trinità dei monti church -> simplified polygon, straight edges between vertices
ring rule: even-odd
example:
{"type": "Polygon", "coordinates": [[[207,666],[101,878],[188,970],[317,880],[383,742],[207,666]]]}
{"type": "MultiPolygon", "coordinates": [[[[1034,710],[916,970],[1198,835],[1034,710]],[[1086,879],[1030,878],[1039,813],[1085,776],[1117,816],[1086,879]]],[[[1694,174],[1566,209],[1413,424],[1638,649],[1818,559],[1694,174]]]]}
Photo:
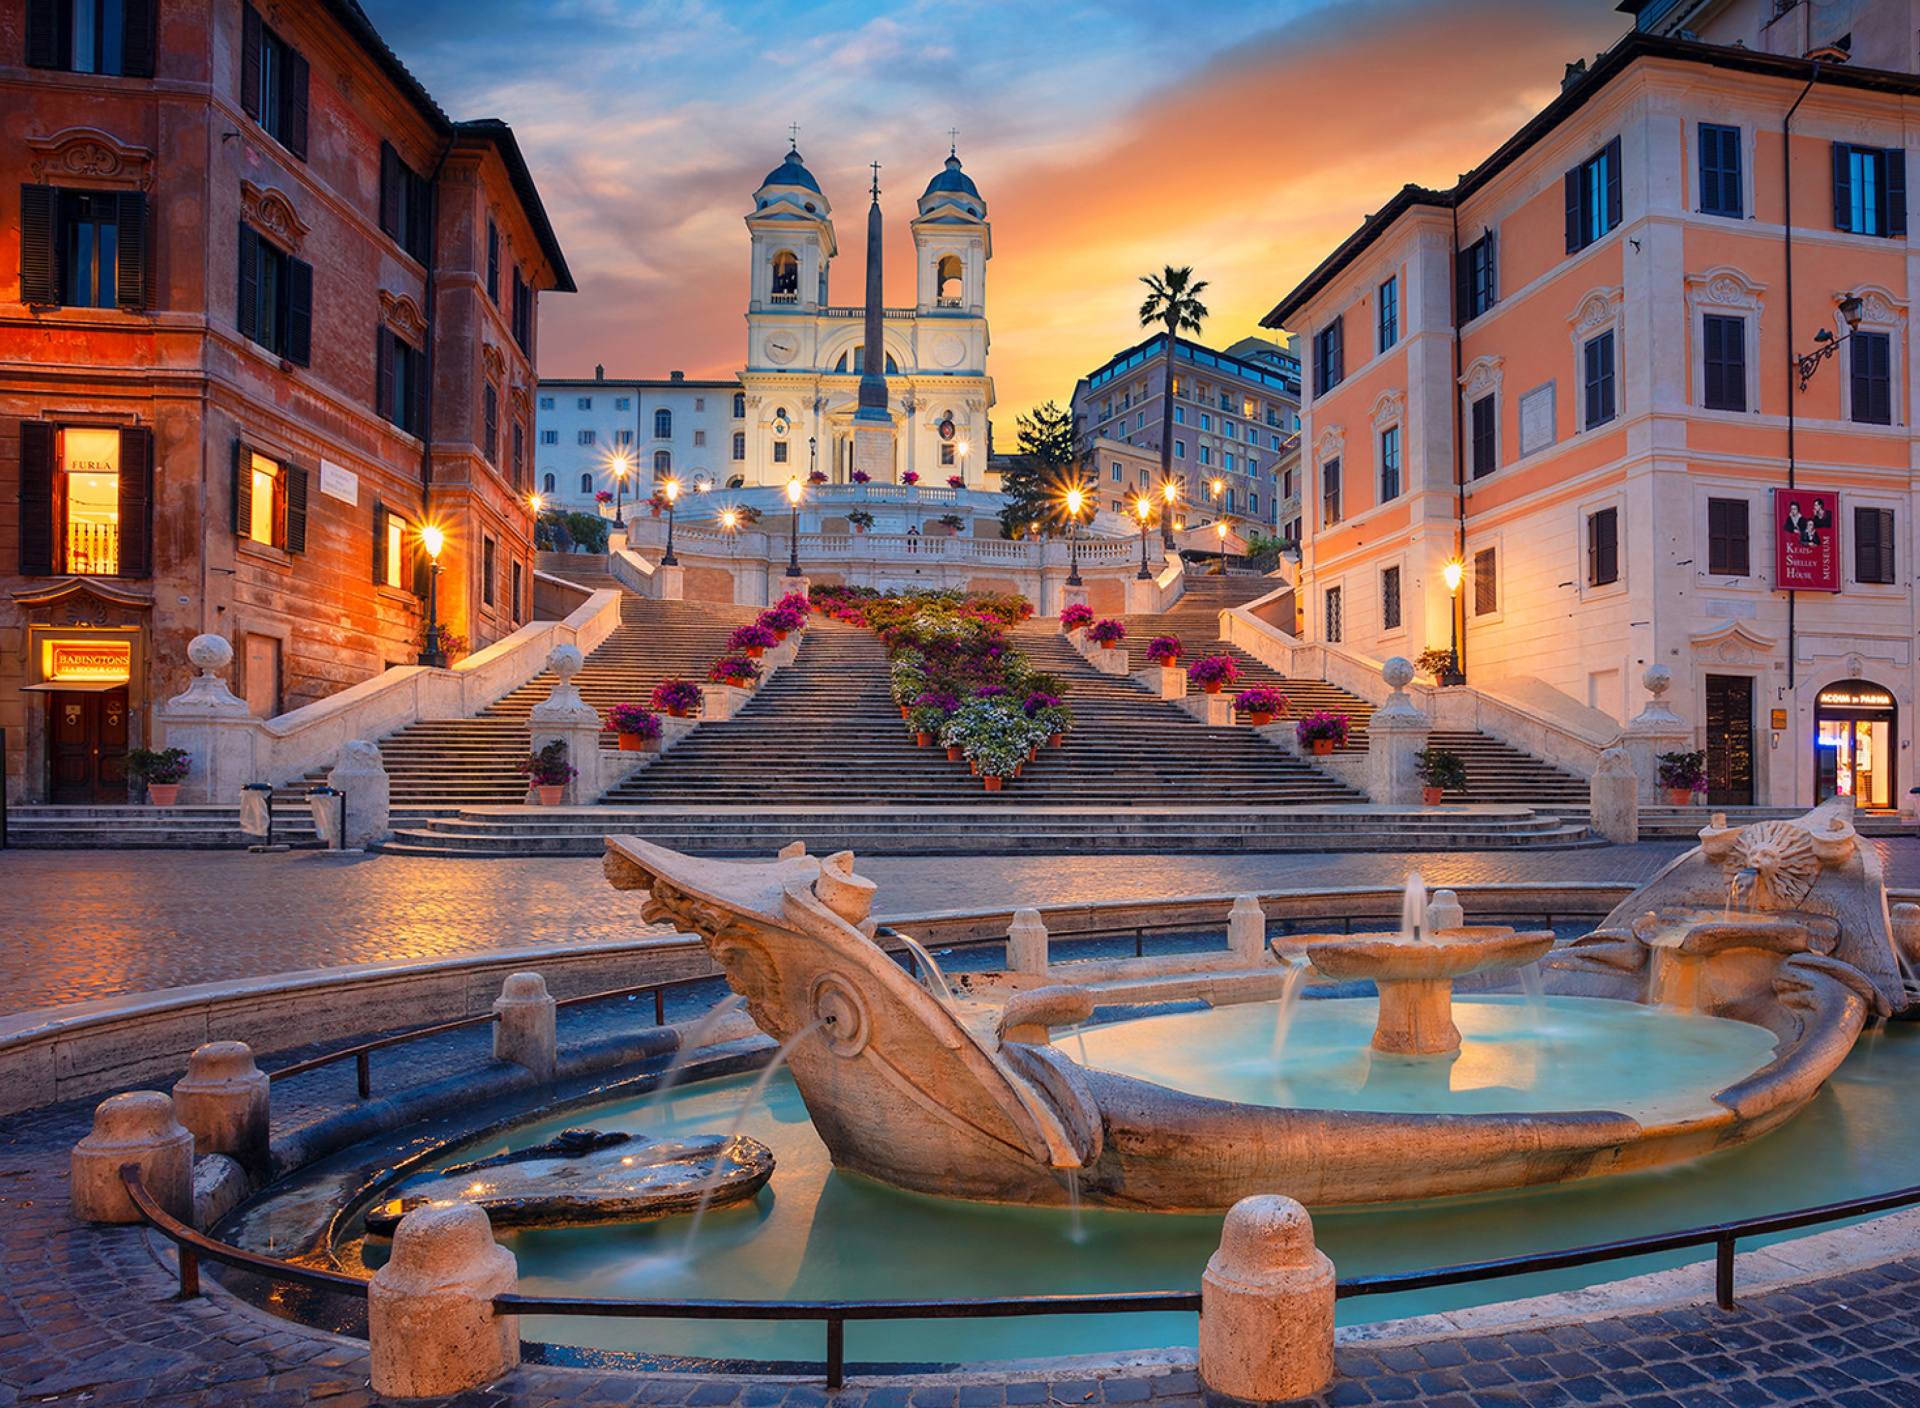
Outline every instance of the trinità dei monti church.
{"type": "MultiPolygon", "coordinates": [[[[988,416],[995,394],[985,368],[989,339],[985,307],[986,264],[993,252],[985,202],[953,153],[924,189],[913,222],[915,300],[913,307],[874,309],[829,304],[829,272],[838,247],[830,203],[796,146],[754,193],[754,209],[748,216],[752,266],[747,355],[742,376],[745,452],[729,468],[746,486],[780,485],[818,469],[833,483],[848,483],[855,468],[855,435],[867,326],[879,325],[891,450],[885,454],[886,436],[873,436],[875,407],[862,420],[865,468],[875,483],[899,482],[912,471],[923,486],[945,488],[950,476],[962,475],[970,488],[986,487],[988,416]]],[[[867,238],[870,267],[877,272],[880,252],[877,169],[867,238]]],[[[879,279],[868,278],[868,301],[879,303],[879,279]]]]}

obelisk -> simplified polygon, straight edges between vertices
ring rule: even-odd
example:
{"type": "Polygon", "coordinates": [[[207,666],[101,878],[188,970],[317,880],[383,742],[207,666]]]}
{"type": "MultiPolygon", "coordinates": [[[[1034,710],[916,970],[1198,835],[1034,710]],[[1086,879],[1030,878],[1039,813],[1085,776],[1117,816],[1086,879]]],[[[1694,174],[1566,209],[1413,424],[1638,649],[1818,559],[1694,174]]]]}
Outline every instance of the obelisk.
{"type": "Polygon", "coordinates": [[[856,414],[853,420],[853,468],[868,475],[875,483],[889,483],[894,479],[894,424],[888,409],[888,391],[884,373],[882,216],[878,201],[878,163],[873,164],[872,202],[868,218],[863,362],[856,414]]]}

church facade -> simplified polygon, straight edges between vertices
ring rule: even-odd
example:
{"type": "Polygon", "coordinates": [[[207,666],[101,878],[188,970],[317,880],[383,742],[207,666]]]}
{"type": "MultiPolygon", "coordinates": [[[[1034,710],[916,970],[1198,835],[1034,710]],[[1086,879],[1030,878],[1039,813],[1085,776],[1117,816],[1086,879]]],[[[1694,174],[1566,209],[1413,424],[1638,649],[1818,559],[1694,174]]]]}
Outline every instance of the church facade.
{"type": "MultiPolygon", "coordinates": [[[[729,476],[745,486],[780,485],[818,470],[834,483],[848,483],[854,471],[854,427],[866,338],[863,307],[831,305],[828,274],[838,248],[830,203],[796,149],[762,182],[747,218],[752,262],[747,358],[740,376],[745,414],[729,476]]],[[[919,199],[913,222],[915,304],[881,311],[887,415],[893,424],[891,471],[868,471],[874,481],[945,487],[956,476],[973,488],[986,487],[989,413],[995,397],[985,367],[989,344],[984,285],[992,238],[985,201],[952,154],[919,199]]]]}

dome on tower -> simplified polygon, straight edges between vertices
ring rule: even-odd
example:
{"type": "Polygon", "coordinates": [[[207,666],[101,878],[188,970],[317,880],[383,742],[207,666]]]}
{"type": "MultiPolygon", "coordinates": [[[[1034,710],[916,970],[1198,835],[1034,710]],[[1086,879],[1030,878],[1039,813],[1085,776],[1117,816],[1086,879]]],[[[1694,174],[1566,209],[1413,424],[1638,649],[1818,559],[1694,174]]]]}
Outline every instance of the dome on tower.
{"type": "Polygon", "coordinates": [[[923,196],[946,192],[966,194],[979,200],[979,192],[973,181],[962,171],[962,164],[956,155],[950,155],[945,164],[944,169],[931,180],[923,196]]]}
{"type": "Polygon", "coordinates": [[[775,186],[801,187],[820,194],[821,189],[813,175],[806,168],[800,153],[795,148],[788,153],[780,166],[768,174],[762,183],[762,189],[775,186]]]}
{"type": "Polygon", "coordinates": [[[922,217],[937,216],[949,219],[978,220],[985,218],[986,204],[972,179],[966,175],[956,154],[950,154],[942,170],[932,178],[917,205],[922,217]]]}

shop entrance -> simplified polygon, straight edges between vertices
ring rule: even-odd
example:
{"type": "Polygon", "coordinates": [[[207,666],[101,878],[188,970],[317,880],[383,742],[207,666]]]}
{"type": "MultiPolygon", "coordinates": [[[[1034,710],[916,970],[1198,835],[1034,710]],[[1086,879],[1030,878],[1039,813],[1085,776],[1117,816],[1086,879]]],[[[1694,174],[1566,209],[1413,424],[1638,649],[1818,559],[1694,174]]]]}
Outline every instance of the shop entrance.
{"type": "Polygon", "coordinates": [[[1706,764],[1709,805],[1753,805],[1755,793],[1753,743],[1754,680],[1750,677],[1709,675],[1705,677],[1706,709],[1706,764]]]}
{"type": "Polygon", "coordinates": [[[49,801],[55,804],[79,805],[126,804],[127,798],[125,763],[128,741],[128,690],[124,686],[107,690],[60,690],[47,693],[49,712],[49,801]]]}
{"type": "Polygon", "coordinates": [[[1815,701],[1815,804],[1837,796],[1850,796],[1859,808],[1890,809],[1896,805],[1896,781],[1895,774],[1897,706],[1890,690],[1860,680],[1823,689],[1815,701]]]}

